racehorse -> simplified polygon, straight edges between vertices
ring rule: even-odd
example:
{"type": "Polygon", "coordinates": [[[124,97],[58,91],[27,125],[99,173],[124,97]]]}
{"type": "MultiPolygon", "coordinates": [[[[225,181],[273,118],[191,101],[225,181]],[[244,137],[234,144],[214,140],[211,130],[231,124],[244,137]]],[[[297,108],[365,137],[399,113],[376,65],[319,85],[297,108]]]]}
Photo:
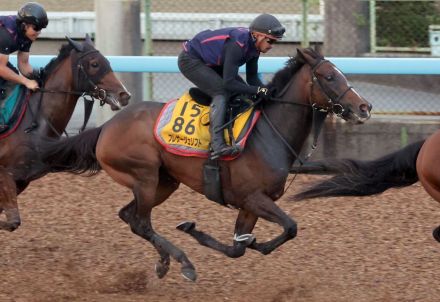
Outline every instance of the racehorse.
{"type": "MultiPolygon", "coordinates": [[[[289,59],[285,67],[276,73],[268,87],[276,87],[278,93],[270,102],[261,103],[262,117],[256,124],[244,150],[236,160],[219,162],[224,200],[227,204],[238,209],[233,245],[223,244],[204,232],[197,230],[194,222],[183,222],[176,227],[191,235],[201,244],[234,258],[243,256],[247,247],[267,255],[287,241],[293,239],[297,233],[297,224],[274,203],[282,196],[292,162],[296,159],[311,129],[315,111],[334,112],[347,121],[362,123],[370,117],[371,105],[349,85],[343,73],[317,51],[310,49],[298,49],[296,56],[289,59]],[[259,217],[279,225],[284,229],[281,234],[266,242],[257,242],[251,233],[259,217]]],[[[170,256],[181,264],[181,274],[192,282],[196,280],[195,268],[184,252],[156,232],[151,225],[151,210],[166,200],[182,183],[203,195],[203,177],[202,168],[206,159],[194,157],[181,157],[166,151],[155,139],[153,132],[155,122],[163,106],[161,103],[145,102],[128,106],[101,127],[86,131],[76,136],[47,144],[43,148],[43,161],[48,165],[50,172],[66,171],[79,174],[86,172],[93,174],[102,168],[117,182],[131,189],[135,198],[120,210],[119,217],[130,226],[133,232],[151,243],[161,256],[156,265],[156,274],[160,279],[169,271],[170,256]]]]}
{"type": "MultiPolygon", "coordinates": [[[[399,150],[372,161],[363,161],[351,159],[334,160],[327,162],[316,163],[319,169],[336,175],[326,180],[322,181],[303,191],[295,195],[294,199],[298,201],[311,198],[334,196],[367,196],[381,193],[390,188],[399,188],[411,185],[419,181],[430,196],[440,203],[440,129],[426,139],[411,144],[399,150]]],[[[433,237],[440,243],[440,225],[433,232],[433,237]]]]}
{"type": "Polygon", "coordinates": [[[114,111],[128,104],[130,95],[121,82],[117,79],[110,66],[109,62],[95,47],[87,34],[85,42],[79,43],[68,38],[68,44],[63,45],[57,57],[51,60],[43,70],[42,85],[40,91],[32,93],[26,92],[26,99],[20,114],[20,122],[16,122],[8,131],[0,135],[0,212],[5,211],[6,221],[0,221],[0,229],[11,231],[15,230],[21,223],[17,202],[17,196],[27,187],[30,182],[42,176],[41,174],[30,172],[35,170],[37,146],[46,137],[60,137],[67,125],[73,113],[79,96],[87,96],[91,101],[87,101],[84,128],[90,115],[93,104],[93,99],[99,99],[102,106],[106,101],[114,111]]]}

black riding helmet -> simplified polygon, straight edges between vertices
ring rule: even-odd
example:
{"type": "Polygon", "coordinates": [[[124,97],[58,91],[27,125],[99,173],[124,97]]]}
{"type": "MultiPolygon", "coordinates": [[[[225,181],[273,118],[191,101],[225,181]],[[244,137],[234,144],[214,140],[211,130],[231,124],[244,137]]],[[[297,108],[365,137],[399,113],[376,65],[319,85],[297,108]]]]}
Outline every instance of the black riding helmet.
{"type": "Polygon", "coordinates": [[[46,28],[48,24],[47,14],[43,6],[35,2],[28,2],[18,10],[17,17],[17,21],[21,23],[23,22],[29,24],[35,25],[37,30],[39,29],[46,28]]]}
{"type": "Polygon", "coordinates": [[[278,39],[282,38],[285,31],[285,29],[281,24],[279,20],[272,15],[268,14],[261,14],[254,19],[248,28],[252,31],[260,32],[265,34],[270,35],[278,39]]]}

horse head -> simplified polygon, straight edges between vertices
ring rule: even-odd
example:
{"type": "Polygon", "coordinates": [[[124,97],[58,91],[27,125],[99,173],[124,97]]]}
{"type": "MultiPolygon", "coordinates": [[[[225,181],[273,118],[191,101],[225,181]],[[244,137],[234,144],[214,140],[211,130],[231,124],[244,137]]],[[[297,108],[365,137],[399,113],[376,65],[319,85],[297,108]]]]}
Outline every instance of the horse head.
{"type": "Polygon", "coordinates": [[[311,80],[310,102],[313,107],[328,112],[333,113],[347,121],[358,123],[362,123],[369,119],[372,105],[368,102],[350,86],[346,77],[334,64],[327,60],[317,51],[308,48],[306,49],[297,49],[297,53],[296,60],[301,63],[306,64],[310,66],[311,80]]]}
{"type": "Polygon", "coordinates": [[[81,43],[66,37],[69,43],[72,47],[72,60],[73,76],[74,80],[73,89],[99,100],[102,106],[105,102],[110,105],[112,110],[118,110],[127,105],[131,95],[117,78],[112,69],[108,60],[95,48],[89,35],[86,35],[85,41],[81,43]]]}

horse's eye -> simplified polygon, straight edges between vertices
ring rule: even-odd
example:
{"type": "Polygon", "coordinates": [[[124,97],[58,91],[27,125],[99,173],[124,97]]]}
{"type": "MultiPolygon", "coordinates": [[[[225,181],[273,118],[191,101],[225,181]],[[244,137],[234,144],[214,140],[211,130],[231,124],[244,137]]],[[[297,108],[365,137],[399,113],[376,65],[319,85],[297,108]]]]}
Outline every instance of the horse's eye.
{"type": "Polygon", "coordinates": [[[334,79],[332,75],[329,75],[324,78],[328,81],[332,81],[334,79]]]}
{"type": "Polygon", "coordinates": [[[99,67],[99,64],[96,62],[92,62],[91,65],[94,69],[95,68],[99,67]]]}

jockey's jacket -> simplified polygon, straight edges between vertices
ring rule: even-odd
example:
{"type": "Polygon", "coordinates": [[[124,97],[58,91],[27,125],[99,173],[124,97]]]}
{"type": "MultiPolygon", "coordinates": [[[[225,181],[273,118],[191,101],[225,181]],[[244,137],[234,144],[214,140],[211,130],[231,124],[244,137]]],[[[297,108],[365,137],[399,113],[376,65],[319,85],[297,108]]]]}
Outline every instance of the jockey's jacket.
{"type": "Polygon", "coordinates": [[[255,43],[248,29],[239,27],[233,27],[229,28],[225,28],[216,30],[206,30],[199,33],[190,40],[185,42],[183,46],[186,51],[192,56],[200,59],[208,65],[213,66],[219,66],[223,64],[223,47],[226,41],[230,39],[234,41],[243,50],[241,60],[240,59],[241,65],[256,57],[259,57],[259,53],[255,47],[255,43]]]}
{"type": "Polygon", "coordinates": [[[238,27],[230,27],[214,30],[206,30],[199,33],[190,40],[183,43],[183,49],[190,56],[200,60],[205,64],[216,70],[220,70],[225,83],[225,89],[233,92],[251,94],[256,94],[258,87],[262,85],[258,75],[258,61],[260,54],[255,45],[255,41],[248,28],[238,27]],[[246,85],[236,80],[238,73],[238,68],[246,63],[246,75],[247,81],[251,86],[246,85]]]}
{"type": "Polygon", "coordinates": [[[3,54],[8,55],[16,51],[29,52],[32,42],[31,40],[26,37],[22,31],[18,29],[17,23],[16,21],[17,17],[13,15],[11,16],[0,16],[0,53],[3,54]]]}
{"type": "MultiPolygon", "coordinates": [[[[26,37],[22,31],[18,29],[18,26],[16,21],[17,17],[13,15],[9,16],[0,16],[0,54],[8,55],[16,51],[29,52],[32,42],[31,40],[26,37]]],[[[15,73],[19,73],[17,69],[8,61],[7,67],[14,71],[15,73]]],[[[5,81],[1,76],[0,79],[0,90],[5,82],[5,81]]]]}

